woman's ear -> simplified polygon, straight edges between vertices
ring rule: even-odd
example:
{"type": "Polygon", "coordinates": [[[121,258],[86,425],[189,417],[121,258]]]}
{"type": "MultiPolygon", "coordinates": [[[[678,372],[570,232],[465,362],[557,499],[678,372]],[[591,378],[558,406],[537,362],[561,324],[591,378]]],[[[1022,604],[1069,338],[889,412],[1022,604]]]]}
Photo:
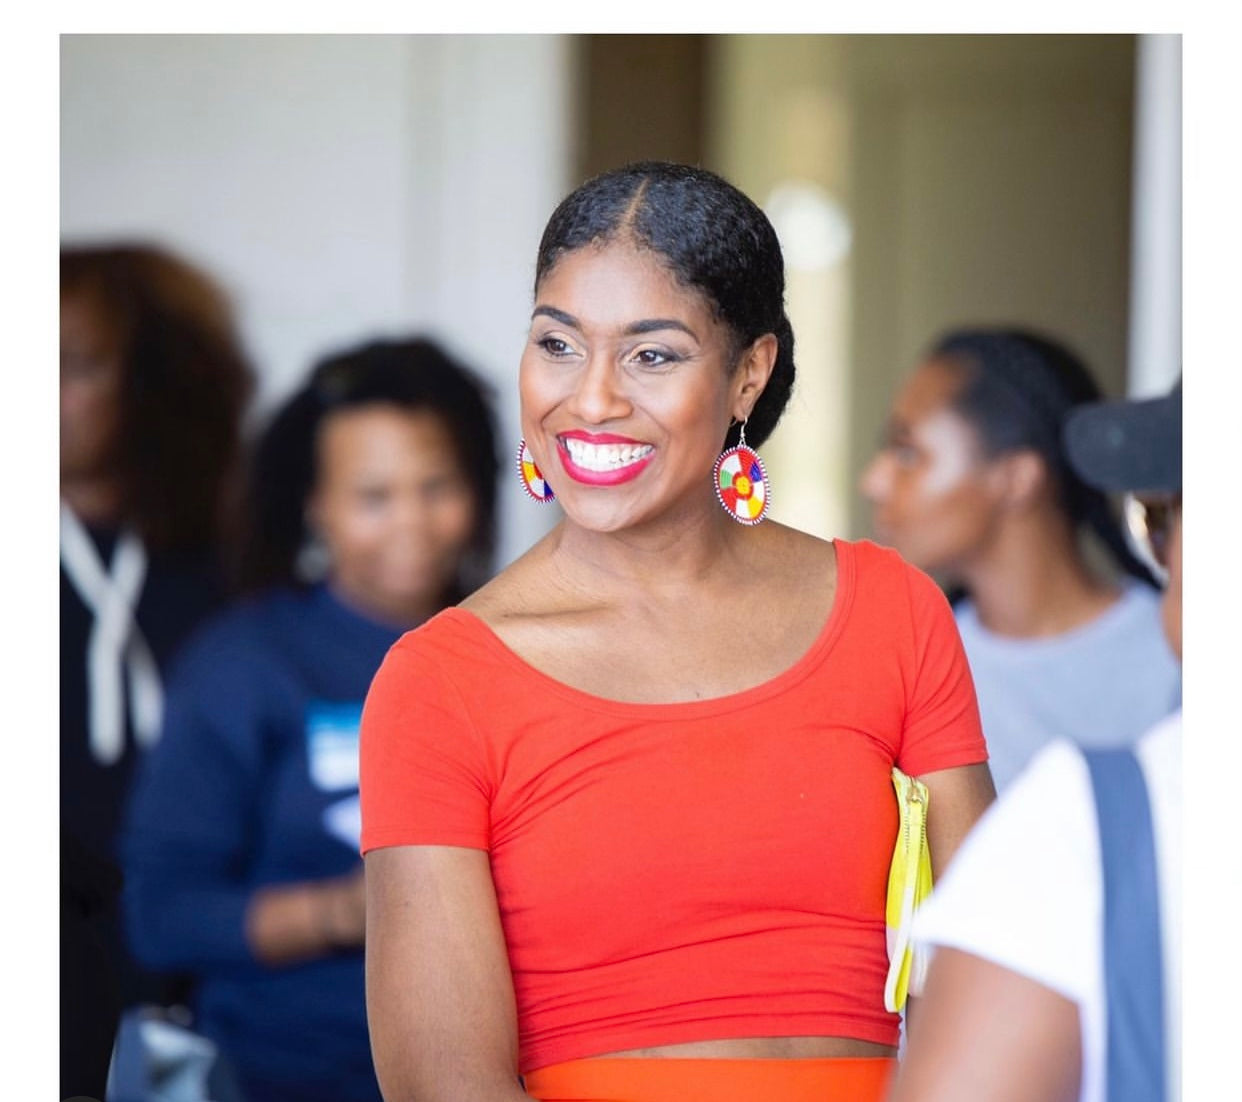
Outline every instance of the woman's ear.
{"type": "Polygon", "coordinates": [[[778,340],[774,334],[768,333],[760,337],[743,352],[735,374],[734,384],[735,388],[731,407],[732,417],[739,422],[746,422],[773,372],[779,349],[778,340]]]}
{"type": "Polygon", "coordinates": [[[1006,507],[1017,509],[1028,507],[1048,490],[1050,483],[1049,474],[1045,460],[1035,450],[1023,449],[1006,454],[995,461],[995,468],[1001,481],[1001,500],[1006,507]]]}
{"type": "Polygon", "coordinates": [[[303,511],[303,533],[302,544],[296,554],[294,568],[296,575],[306,582],[313,583],[323,580],[331,570],[332,556],[320,526],[320,510],[317,497],[313,496],[308,499],[303,511]]]}

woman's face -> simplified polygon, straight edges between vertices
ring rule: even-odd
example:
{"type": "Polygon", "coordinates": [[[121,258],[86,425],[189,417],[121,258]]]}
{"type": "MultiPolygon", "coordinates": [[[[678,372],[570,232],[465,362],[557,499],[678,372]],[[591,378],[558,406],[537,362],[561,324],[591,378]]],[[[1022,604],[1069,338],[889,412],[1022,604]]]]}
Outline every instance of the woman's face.
{"type": "Polygon", "coordinates": [[[878,540],[896,548],[903,557],[925,571],[953,574],[964,567],[986,545],[1000,518],[1000,499],[993,466],[984,458],[976,430],[950,405],[961,384],[961,373],[954,365],[933,358],[920,365],[899,388],[890,412],[883,445],[860,479],[860,490],[873,507],[873,531],[878,540]]]}
{"type": "Polygon", "coordinates": [[[474,493],[459,464],[450,431],[438,414],[424,410],[413,411],[391,404],[375,403],[334,412],[323,422],[317,441],[318,477],[308,505],[308,520],[324,541],[330,554],[331,583],[348,601],[377,617],[395,623],[413,622],[439,609],[475,530],[477,511],[474,493]]]}
{"type": "Polygon", "coordinates": [[[744,368],[731,373],[729,330],[715,319],[705,298],[681,286],[654,255],[617,242],[604,248],[584,247],[561,258],[540,283],[519,374],[523,432],[539,466],[571,520],[598,531],[616,531],[680,511],[715,507],[710,474],[731,418],[746,416],[768,375],[747,354],[744,368]]]}
{"type": "Polygon", "coordinates": [[[120,428],[123,369],[120,342],[92,294],[78,292],[62,294],[60,312],[60,475],[62,481],[107,476],[113,473],[120,428]]]}

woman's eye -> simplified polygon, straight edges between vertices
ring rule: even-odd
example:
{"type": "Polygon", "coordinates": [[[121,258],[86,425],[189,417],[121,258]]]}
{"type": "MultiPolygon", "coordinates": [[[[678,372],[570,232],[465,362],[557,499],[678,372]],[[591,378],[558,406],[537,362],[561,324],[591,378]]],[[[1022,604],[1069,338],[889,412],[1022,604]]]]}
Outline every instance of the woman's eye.
{"type": "Polygon", "coordinates": [[[675,362],[676,357],[669,353],[658,349],[646,348],[637,350],[632,357],[641,367],[660,367],[675,362]]]}
{"type": "Polygon", "coordinates": [[[918,449],[911,444],[903,442],[891,442],[887,445],[887,449],[898,463],[904,466],[914,466],[919,462],[920,456],[918,449]]]}
{"type": "Polygon", "coordinates": [[[565,356],[571,354],[573,350],[567,342],[560,338],[549,336],[541,339],[537,341],[538,346],[551,356],[565,356]]]}

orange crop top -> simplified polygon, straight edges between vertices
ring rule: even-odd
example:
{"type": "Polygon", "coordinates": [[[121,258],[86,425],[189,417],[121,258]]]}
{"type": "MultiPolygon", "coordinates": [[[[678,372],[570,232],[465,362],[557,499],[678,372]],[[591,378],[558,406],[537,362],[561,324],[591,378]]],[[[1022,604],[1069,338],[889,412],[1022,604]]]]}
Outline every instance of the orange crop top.
{"type": "Polygon", "coordinates": [[[413,844],[457,845],[488,850],[514,979],[522,1072],[565,1060],[647,1046],[732,1037],[835,1035],[896,1045],[899,1019],[884,1010],[886,879],[898,820],[890,766],[916,774],[986,761],[973,685],[950,608],[935,583],[886,548],[837,540],[838,586],[832,611],[815,643],[791,668],[760,686],[721,698],[665,705],[613,702],[573,689],[527,665],[473,614],[452,607],[403,637],[390,651],[366,700],[361,731],[362,850],[413,844]]]}

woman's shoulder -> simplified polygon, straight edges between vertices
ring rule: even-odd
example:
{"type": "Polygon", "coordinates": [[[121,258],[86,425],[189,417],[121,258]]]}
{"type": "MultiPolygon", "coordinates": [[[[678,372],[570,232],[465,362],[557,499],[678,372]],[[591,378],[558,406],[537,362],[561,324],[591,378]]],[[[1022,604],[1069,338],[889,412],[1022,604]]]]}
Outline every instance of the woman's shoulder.
{"type": "Polygon", "coordinates": [[[537,588],[532,592],[533,572],[528,572],[519,560],[502,571],[468,596],[455,607],[490,625],[500,622],[529,610],[536,601],[537,588]]]}
{"type": "Polygon", "coordinates": [[[291,588],[279,587],[237,598],[204,620],[183,644],[176,656],[176,669],[192,669],[206,665],[218,671],[261,665],[266,657],[281,654],[290,631],[306,630],[308,595],[291,588]]]}
{"type": "Polygon", "coordinates": [[[204,638],[219,636],[235,638],[249,636],[263,637],[276,626],[292,622],[300,622],[313,617],[315,604],[313,590],[281,585],[235,597],[204,623],[201,633],[204,638]]]}
{"type": "Polygon", "coordinates": [[[498,639],[490,621],[479,609],[486,606],[472,595],[459,604],[444,608],[418,626],[407,631],[395,641],[386,653],[383,664],[386,670],[417,669],[422,676],[433,670],[443,673],[462,668],[468,668],[477,672],[481,663],[496,656],[498,639]]]}
{"type": "Polygon", "coordinates": [[[843,550],[850,556],[858,569],[871,573],[885,573],[897,576],[927,578],[926,574],[901,556],[896,549],[864,538],[853,540],[835,540],[839,553],[843,550]]]}
{"type": "Polygon", "coordinates": [[[925,607],[929,602],[938,607],[948,602],[944,592],[936,581],[928,574],[902,557],[895,549],[866,539],[850,540],[836,539],[835,543],[839,565],[857,587],[860,593],[913,603],[917,607],[925,607]]]}
{"type": "Polygon", "coordinates": [[[544,622],[574,608],[577,602],[572,595],[575,586],[564,584],[564,570],[556,564],[551,540],[547,536],[525,552],[461,602],[456,607],[495,631],[502,631],[505,627],[532,621],[544,622]]]}
{"type": "Polygon", "coordinates": [[[1161,591],[1139,581],[1127,581],[1123,585],[1120,597],[1114,606],[1119,619],[1126,618],[1141,621],[1159,621],[1163,595],[1161,591]]]}
{"type": "Polygon", "coordinates": [[[1181,668],[1169,645],[1163,622],[1162,592],[1140,582],[1124,584],[1121,595],[1114,604],[1078,634],[1084,645],[1099,653],[1112,655],[1112,661],[1123,660],[1147,671],[1145,677],[1156,678],[1158,674],[1165,683],[1181,683],[1181,668]]]}
{"type": "Polygon", "coordinates": [[[734,546],[736,554],[734,569],[743,569],[747,577],[762,581],[768,586],[779,583],[782,577],[787,575],[804,583],[812,578],[832,577],[837,567],[837,547],[843,541],[822,538],[800,529],[775,522],[769,522],[743,533],[734,546]]]}

